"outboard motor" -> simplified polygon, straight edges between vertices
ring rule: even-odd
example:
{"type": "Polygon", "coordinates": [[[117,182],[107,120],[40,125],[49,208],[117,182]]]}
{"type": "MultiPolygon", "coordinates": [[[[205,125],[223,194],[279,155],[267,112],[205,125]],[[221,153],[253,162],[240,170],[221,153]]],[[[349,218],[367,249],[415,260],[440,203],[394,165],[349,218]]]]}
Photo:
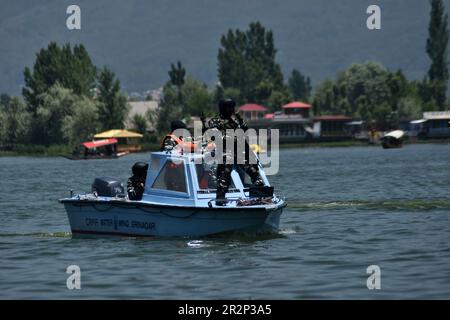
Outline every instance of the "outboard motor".
{"type": "Polygon", "coordinates": [[[94,193],[95,192],[98,196],[109,197],[114,197],[119,196],[125,197],[125,190],[123,184],[119,181],[113,178],[107,177],[98,177],[100,178],[95,178],[94,182],[92,185],[92,192],[94,193]]]}

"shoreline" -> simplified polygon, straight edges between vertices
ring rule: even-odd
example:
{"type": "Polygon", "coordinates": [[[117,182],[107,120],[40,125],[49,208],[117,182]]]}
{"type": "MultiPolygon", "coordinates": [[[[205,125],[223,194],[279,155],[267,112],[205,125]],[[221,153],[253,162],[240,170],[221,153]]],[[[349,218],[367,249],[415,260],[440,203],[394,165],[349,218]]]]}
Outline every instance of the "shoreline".
{"type": "MultiPolygon", "coordinates": [[[[16,150],[0,150],[0,157],[37,157],[41,158],[52,157],[63,157],[63,155],[70,155],[73,149],[67,146],[56,145],[47,147],[43,146],[28,146],[22,145],[16,150]]],[[[152,144],[145,143],[141,145],[142,149],[139,153],[150,152],[158,150],[160,148],[159,144],[152,144]]]]}
{"type": "MultiPolygon", "coordinates": [[[[336,148],[343,147],[341,148],[348,147],[380,147],[381,149],[381,144],[369,144],[368,142],[356,141],[335,141],[333,142],[315,142],[293,143],[288,143],[280,144],[280,149],[306,148],[336,148]]],[[[411,141],[407,140],[403,142],[403,145],[428,144],[441,144],[443,145],[450,144],[450,139],[429,139],[427,140],[421,140],[411,141]]]]}
{"type": "MultiPolygon", "coordinates": [[[[12,151],[0,150],[0,157],[40,157],[44,158],[49,157],[60,157],[64,154],[70,154],[68,146],[55,146],[45,147],[39,146],[41,147],[30,147],[30,150],[24,147],[20,151],[16,150],[12,151]]],[[[337,141],[333,142],[314,142],[292,143],[280,143],[280,149],[293,149],[316,148],[335,148],[358,147],[382,147],[378,144],[370,144],[366,142],[356,141],[337,141]]],[[[405,141],[403,145],[424,144],[440,144],[445,145],[450,144],[450,139],[429,139],[431,140],[409,141],[405,141]]],[[[159,145],[155,144],[144,144],[141,151],[137,153],[155,152],[159,150],[159,145]]]]}

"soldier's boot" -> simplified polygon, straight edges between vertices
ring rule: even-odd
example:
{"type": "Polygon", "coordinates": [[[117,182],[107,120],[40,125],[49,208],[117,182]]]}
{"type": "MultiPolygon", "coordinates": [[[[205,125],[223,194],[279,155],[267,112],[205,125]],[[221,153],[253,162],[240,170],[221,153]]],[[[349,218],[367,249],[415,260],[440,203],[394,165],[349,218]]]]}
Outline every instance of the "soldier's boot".
{"type": "Polygon", "coordinates": [[[221,206],[222,206],[226,205],[228,201],[226,198],[226,193],[228,192],[229,186],[231,182],[231,177],[232,165],[220,164],[218,165],[217,174],[218,175],[217,180],[216,203],[216,205],[221,206]]]}
{"type": "Polygon", "coordinates": [[[259,173],[259,169],[258,165],[254,164],[249,164],[251,165],[246,165],[244,168],[247,173],[250,177],[252,181],[253,185],[260,187],[260,186],[264,186],[264,182],[259,173]]]}
{"type": "Polygon", "coordinates": [[[225,196],[226,194],[227,193],[223,190],[221,190],[218,188],[217,190],[215,203],[216,203],[217,206],[223,206],[227,204],[228,202],[228,201],[225,196]]]}

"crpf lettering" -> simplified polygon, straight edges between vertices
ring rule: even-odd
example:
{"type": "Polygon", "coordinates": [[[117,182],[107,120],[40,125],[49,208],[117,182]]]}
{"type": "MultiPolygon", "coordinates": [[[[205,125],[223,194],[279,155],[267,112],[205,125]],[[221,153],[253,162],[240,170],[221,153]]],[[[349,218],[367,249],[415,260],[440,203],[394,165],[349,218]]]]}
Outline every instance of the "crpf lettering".
{"type": "Polygon", "coordinates": [[[127,220],[119,220],[118,224],[120,228],[121,227],[129,227],[129,221],[127,220]]]}
{"type": "Polygon", "coordinates": [[[113,219],[101,219],[101,225],[104,226],[112,226],[113,224],[113,219]]]}
{"type": "Polygon", "coordinates": [[[86,226],[97,226],[98,224],[98,219],[94,218],[86,218],[85,221],[86,226]]]}
{"type": "Polygon", "coordinates": [[[133,228],[137,228],[149,230],[150,229],[155,229],[155,223],[151,222],[133,221],[132,222],[132,226],[133,228]]]}

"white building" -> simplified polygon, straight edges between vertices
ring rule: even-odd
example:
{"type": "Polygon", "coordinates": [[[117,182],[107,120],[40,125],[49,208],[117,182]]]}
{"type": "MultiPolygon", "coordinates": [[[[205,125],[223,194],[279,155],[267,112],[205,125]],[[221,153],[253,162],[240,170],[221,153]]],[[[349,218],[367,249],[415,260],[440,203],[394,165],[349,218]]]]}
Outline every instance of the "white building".
{"type": "Polygon", "coordinates": [[[410,137],[429,138],[450,138],[450,111],[439,111],[437,112],[427,112],[423,113],[423,119],[412,121],[410,123],[410,131],[409,133],[410,137]]]}

